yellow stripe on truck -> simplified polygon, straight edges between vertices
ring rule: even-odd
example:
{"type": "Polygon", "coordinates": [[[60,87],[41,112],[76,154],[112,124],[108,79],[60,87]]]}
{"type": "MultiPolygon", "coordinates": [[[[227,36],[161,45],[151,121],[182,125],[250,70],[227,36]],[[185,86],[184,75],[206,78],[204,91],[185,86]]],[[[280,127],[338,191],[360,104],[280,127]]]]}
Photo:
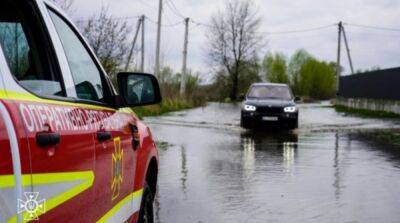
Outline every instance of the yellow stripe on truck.
{"type": "Polygon", "coordinates": [[[94,105],[78,103],[59,101],[58,100],[46,99],[40,98],[32,94],[27,93],[23,93],[5,90],[0,90],[0,99],[7,99],[21,101],[33,102],[40,103],[56,105],[68,106],[75,107],[90,109],[95,110],[100,110],[115,111],[125,113],[134,114],[134,112],[129,108],[122,108],[118,110],[109,107],[94,105]]]}
{"type": "MultiPolygon", "coordinates": [[[[95,178],[93,171],[86,171],[82,172],[55,173],[37,174],[27,174],[22,176],[23,187],[35,186],[46,185],[54,185],[62,183],[82,181],[81,183],[71,188],[66,191],[63,191],[50,199],[46,200],[46,211],[49,211],[62,204],[86,190],[92,186],[95,178]]],[[[10,188],[15,186],[14,175],[8,175],[6,176],[0,176],[0,188],[10,188]]],[[[11,223],[17,223],[17,216],[15,215],[6,222],[11,223]]],[[[23,212],[23,219],[28,219],[28,213],[23,212]]],[[[26,222],[26,220],[23,221],[26,222]]]]}
{"type": "MultiPolygon", "coordinates": [[[[105,223],[109,222],[111,218],[115,216],[118,212],[118,211],[122,209],[123,206],[128,204],[130,202],[132,206],[133,201],[135,200],[139,200],[139,207],[137,208],[138,210],[135,210],[135,207],[132,207],[133,211],[131,213],[127,213],[129,217],[137,211],[140,209],[140,205],[143,192],[143,189],[141,189],[127,196],[123,199],[110,210],[99,220],[98,219],[97,223],[105,223]]],[[[128,220],[126,219],[118,219],[122,222],[128,220]]]]}

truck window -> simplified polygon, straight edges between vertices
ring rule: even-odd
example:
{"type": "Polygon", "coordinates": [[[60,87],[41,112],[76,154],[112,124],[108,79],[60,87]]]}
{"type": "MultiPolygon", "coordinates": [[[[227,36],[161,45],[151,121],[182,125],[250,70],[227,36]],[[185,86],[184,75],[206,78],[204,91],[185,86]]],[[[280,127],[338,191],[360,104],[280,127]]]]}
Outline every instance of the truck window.
{"type": "Polygon", "coordinates": [[[0,44],[9,67],[12,74],[19,84],[29,91],[41,96],[65,96],[62,86],[62,82],[59,73],[54,72],[57,70],[51,60],[52,56],[48,52],[50,48],[49,43],[45,37],[43,30],[40,25],[39,19],[35,15],[33,6],[27,1],[11,1],[8,0],[0,2],[0,44]]]}
{"type": "Polygon", "coordinates": [[[52,19],[60,38],[63,45],[74,81],[77,94],[78,98],[82,99],[95,101],[104,102],[103,84],[102,83],[101,73],[90,55],[90,54],[83,44],[80,39],[73,30],[60,16],[53,12],[54,11],[49,10],[50,15],[52,19]]]}

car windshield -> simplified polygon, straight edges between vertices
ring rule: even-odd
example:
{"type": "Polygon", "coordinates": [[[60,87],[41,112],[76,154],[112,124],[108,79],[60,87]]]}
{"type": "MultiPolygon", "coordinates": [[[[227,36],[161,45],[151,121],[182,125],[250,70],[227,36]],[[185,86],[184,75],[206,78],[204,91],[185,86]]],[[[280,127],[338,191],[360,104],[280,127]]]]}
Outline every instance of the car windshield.
{"type": "Polygon", "coordinates": [[[274,99],[287,100],[291,100],[293,97],[289,87],[285,86],[271,86],[266,85],[262,86],[253,86],[247,96],[248,98],[259,99],[274,99]]]}

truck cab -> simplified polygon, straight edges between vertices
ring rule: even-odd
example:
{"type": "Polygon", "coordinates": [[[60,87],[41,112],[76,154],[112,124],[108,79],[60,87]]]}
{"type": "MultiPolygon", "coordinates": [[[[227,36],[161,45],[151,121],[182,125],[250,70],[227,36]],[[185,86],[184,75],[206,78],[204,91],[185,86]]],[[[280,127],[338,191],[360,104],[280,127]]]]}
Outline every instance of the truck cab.
{"type": "Polygon", "coordinates": [[[88,44],[68,17],[49,0],[2,0],[0,6],[0,222],[153,222],[153,201],[156,190],[158,167],[158,153],[149,128],[140,120],[130,108],[158,103],[162,100],[157,79],[150,74],[134,73],[121,73],[117,75],[119,91],[116,91],[111,81],[88,44]]]}

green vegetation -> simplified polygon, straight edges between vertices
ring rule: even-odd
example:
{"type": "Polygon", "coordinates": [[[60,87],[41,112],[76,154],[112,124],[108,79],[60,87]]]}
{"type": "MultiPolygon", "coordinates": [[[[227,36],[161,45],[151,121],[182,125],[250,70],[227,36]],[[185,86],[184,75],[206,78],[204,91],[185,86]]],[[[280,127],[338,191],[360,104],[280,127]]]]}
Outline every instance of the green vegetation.
{"type": "Polygon", "coordinates": [[[364,117],[377,118],[400,118],[400,115],[395,113],[382,111],[375,111],[363,109],[357,109],[351,108],[344,106],[339,105],[335,105],[334,107],[338,112],[342,112],[346,113],[360,116],[364,117]]]}
{"type": "Polygon", "coordinates": [[[264,59],[263,64],[262,63],[263,68],[267,74],[267,78],[270,82],[275,83],[281,83],[290,84],[290,81],[288,73],[287,62],[286,56],[280,53],[275,53],[277,54],[267,54],[264,59]]]}
{"type": "Polygon", "coordinates": [[[300,49],[288,60],[286,56],[280,53],[272,54],[267,54],[264,59],[263,65],[263,69],[266,75],[267,80],[274,83],[284,83],[290,85],[296,95],[311,99],[328,99],[334,97],[336,86],[336,72],[335,63],[331,62],[330,63],[317,60],[310,54],[307,51],[300,49]]]}
{"type": "Polygon", "coordinates": [[[388,142],[393,145],[398,146],[400,146],[400,132],[391,130],[384,130],[376,132],[375,131],[374,137],[384,142],[388,142]]]}
{"type": "Polygon", "coordinates": [[[168,100],[164,100],[161,104],[135,108],[133,109],[136,114],[137,114],[139,118],[142,118],[148,116],[156,116],[175,111],[192,108],[195,107],[202,105],[203,104],[197,104],[190,100],[179,99],[175,100],[167,99],[168,100]]]}
{"type": "Polygon", "coordinates": [[[155,116],[164,114],[170,112],[202,106],[206,104],[206,96],[204,92],[204,87],[200,85],[200,81],[199,75],[194,75],[189,73],[187,80],[185,96],[180,96],[180,85],[181,73],[174,73],[170,67],[165,67],[161,70],[159,79],[161,91],[162,91],[163,100],[162,104],[149,106],[134,108],[135,113],[141,118],[148,116],[155,116]]]}
{"type": "MultiPolygon", "coordinates": [[[[366,131],[360,131],[358,134],[369,139],[396,146],[396,147],[400,147],[400,130],[396,129],[390,129],[386,130],[366,131]]],[[[349,108],[345,106],[337,105],[332,106],[324,106],[328,108],[334,107],[337,112],[341,112],[362,117],[375,118],[400,119],[400,115],[395,113],[380,111],[374,111],[363,109],[357,109],[349,108]]]]}
{"type": "MultiPolygon", "coordinates": [[[[300,48],[293,56],[289,57],[281,53],[267,53],[265,57],[261,60],[255,57],[248,61],[241,63],[241,68],[239,74],[239,78],[238,95],[244,95],[252,83],[265,81],[275,83],[284,83],[290,85],[295,95],[300,96],[306,101],[322,100],[334,98],[336,90],[336,70],[335,63],[322,61],[315,59],[311,54],[300,48]]],[[[232,87],[232,77],[225,69],[221,69],[216,74],[213,84],[209,86],[212,91],[209,91],[208,98],[214,101],[226,101],[227,98],[231,98],[232,87]]]]}
{"type": "Polygon", "coordinates": [[[385,144],[394,146],[400,148],[400,130],[397,130],[391,129],[389,130],[378,130],[374,131],[360,132],[360,136],[364,137],[367,139],[379,142],[385,144]]]}

